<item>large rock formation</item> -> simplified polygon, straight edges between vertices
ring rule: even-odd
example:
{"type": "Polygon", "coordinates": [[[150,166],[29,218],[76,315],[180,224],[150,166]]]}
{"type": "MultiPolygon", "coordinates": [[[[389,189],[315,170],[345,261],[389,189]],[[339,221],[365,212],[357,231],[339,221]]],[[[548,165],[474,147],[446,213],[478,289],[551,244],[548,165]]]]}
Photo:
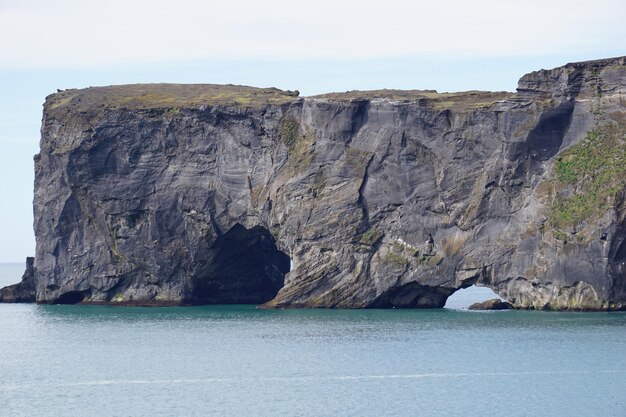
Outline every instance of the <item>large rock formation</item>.
{"type": "Polygon", "coordinates": [[[35,158],[36,301],[43,303],[66,302],[141,304],[182,304],[216,302],[265,302],[265,307],[441,307],[452,292],[474,284],[489,286],[517,308],[608,310],[626,308],[626,231],[624,197],[626,178],[626,58],[578,63],[531,73],[521,78],[517,93],[398,91],[347,92],[304,98],[281,90],[209,85],[136,85],[68,90],[49,96],[45,102],[40,153],[35,158]]]}

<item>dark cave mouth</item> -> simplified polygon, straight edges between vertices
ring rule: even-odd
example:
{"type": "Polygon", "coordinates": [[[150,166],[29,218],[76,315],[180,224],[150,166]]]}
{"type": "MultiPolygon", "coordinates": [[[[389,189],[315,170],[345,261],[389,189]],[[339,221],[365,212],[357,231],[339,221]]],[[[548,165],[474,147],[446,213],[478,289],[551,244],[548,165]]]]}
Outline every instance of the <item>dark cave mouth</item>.
{"type": "Polygon", "coordinates": [[[81,302],[85,299],[85,294],[81,291],[70,291],[60,295],[57,299],[52,302],[52,304],[56,304],[67,305],[77,304],[81,302]]]}
{"type": "Polygon", "coordinates": [[[291,269],[291,261],[288,255],[278,249],[275,239],[269,231],[262,226],[255,226],[248,229],[241,224],[237,223],[215,241],[211,247],[210,260],[201,267],[192,279],[192,288],[189,303],[198,305],[207,304],[262,304],[273,299],[284,284],[284,277],[291,269]]]}
{"type": "Polygon", "coordinates": [[[411,282],[404,285],[392,288],[379,296],[369,308],[381,308],[386,309],[390,308],[419,309],[443,308],[457,310],[466,310],[473,304],[495,299],[507,302],[491,289],[488,287],[473,284],[474,280],[459,288],[444,287],[423,285],[416,282],[411,282]]]}
{"type": "Polygon", "coordinates": [[[379,296],[370,307],[375,308],[381,308],[385,309],[392,308],[442,308],[450,294],[455,291],[449,288],[424,285],[415,282],[411,282],[404,285],[392,288],[379,296]]]}

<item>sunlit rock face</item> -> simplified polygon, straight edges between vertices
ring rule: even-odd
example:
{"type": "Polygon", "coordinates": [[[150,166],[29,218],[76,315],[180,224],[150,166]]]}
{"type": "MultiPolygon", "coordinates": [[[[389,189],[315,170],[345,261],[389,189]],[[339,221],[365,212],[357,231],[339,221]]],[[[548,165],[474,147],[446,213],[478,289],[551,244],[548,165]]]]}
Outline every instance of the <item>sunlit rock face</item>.
{"type": "Polygon", "coordinates": [[[40,152],[35,159],[36,172],[34,205],[37,246],[35,266],[36,301],[165,305],[205,303],[263,303],[267,307],[391,308],[442,307],[452,292],[476,283],[490,287],[517,308],[622,310],[626,305],[625,181],[626,67],[624,58],[570,64],[522,76],[517,93],[399,91],[350,92],[303,98],[296,93],[245,87],[202,85],[137,85],[69,90],[49,96],[45,102],[40,152]]]}

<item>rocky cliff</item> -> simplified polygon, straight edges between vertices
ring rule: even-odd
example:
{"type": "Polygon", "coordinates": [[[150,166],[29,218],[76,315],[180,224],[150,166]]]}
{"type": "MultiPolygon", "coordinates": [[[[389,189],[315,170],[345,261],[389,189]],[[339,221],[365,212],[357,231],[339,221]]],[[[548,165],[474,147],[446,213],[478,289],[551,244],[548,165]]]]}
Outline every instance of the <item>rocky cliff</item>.
{"type": "Polygon", "coordinates": [[[36,173],[34,206],[37,247],[34,269],[37,302],[154,305],[213,303],[263,303],[267,307],[441,307],[455,290],[476,284],[490,287],[517,308],[613,310],[626,308],[626,206],[626,58],[575,63],[527,74],[520,79],[517,93],[402,91],[346,92],[305,98],[275,89],[206,85],[135,85],[68,90],[49,96],[45,101],[40,152],[35,158],[36,173]]]}

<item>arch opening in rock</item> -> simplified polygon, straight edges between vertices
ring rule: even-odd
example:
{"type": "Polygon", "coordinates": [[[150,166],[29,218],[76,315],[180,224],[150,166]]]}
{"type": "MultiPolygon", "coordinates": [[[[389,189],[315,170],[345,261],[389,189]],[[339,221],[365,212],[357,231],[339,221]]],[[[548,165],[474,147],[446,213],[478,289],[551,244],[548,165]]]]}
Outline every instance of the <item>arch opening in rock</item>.
{"type": "Polygon", "coordinates": [[[474,285],[472,285],[466,288],[460,288],[448,297],[443,308],[458,310],[467,310],[472,304],[485,302],[489,300],[496,299],[503,301],[506,301],[491,289],[491,288],[474,285]]]}
{"type": "Polygon", "coordinates": [[[439,308],[443,307],[446,300],[453,291],[450,288],[422,285],[416,282],[412,282],[404,285],[392,288],[382,294],[372,303],[371,308],[439,308]]]}
{"type": "Polygon", "coordinates": [[[215,241],[211,248],[210,259],[200,267],[191,282],[191,295],[188,302],[192,304],[261,304],[273,299],[284,284],[284,277],[290,270],[290,257],[277,248],[275,239],[267,229],[261,226],[255,226],[248,229],[241,224],[237,223],[215,241]]]}

